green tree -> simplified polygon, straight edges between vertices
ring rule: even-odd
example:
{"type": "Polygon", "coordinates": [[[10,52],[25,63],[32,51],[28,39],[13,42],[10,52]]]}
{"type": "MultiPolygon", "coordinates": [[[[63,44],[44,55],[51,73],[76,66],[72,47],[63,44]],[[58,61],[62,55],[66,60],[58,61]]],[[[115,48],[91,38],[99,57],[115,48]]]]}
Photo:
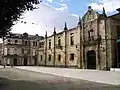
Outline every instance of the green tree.
{"type": "Polygon", "coordinates": [[[32,5],[34,4],[38,4],[42,1],[36,0],[1,0],[0,3],[0,37],[3,37],[7,35],[10,30],[13,24],[13,22],[18,20],[19,17],[20,19],[20,17],[25,10],[29,10],[27,11],[32,10],[33,10],[36,8],[32,5]]]}

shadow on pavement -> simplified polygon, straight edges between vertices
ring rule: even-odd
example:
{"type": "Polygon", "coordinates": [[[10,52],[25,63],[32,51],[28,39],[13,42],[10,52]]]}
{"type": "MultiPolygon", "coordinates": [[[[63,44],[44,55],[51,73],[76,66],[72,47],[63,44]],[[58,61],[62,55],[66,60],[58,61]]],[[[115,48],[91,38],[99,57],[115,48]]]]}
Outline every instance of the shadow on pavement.
{"type": "MultiPolygon", "coordinates": [[[[43,86],[45,88],[44,84],[41,85],[41,84],[33,82],[27,81],[16,80],[12,80],[5,78],[0,78],[0,90],[43,90],[43,86]]],[[[48,88],[44,89],[46,90],[48,88]]],[[[50,89],[49,88],[49,90],[50,90],[50,89]]]]}
{"type": "Polygon", "coordinates": [[[77,85],[77,86],[73,84],[59,84],[61,83],[57,84],[52,84],[45,82],[47,81],[42,81],[40,84],[40,82],[38,83],[29,81],[19,80],[13,80],[5,78],[0,77],[0,90],[120,90],[120,86],[116,87],[118,86],[106,86],[94,87],[90,87],[93,85],[86,85],[88,86],[84,85],[86,86],[82,85],[77,85]]]}

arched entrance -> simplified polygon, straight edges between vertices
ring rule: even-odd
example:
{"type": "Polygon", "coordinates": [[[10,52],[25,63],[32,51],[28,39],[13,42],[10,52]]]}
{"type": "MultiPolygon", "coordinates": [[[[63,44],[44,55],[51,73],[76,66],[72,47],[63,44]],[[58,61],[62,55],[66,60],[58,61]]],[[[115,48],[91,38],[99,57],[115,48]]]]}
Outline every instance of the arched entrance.
{"type": "Polygon", "coordinates": [[[14,66],[17,66],[17,60],[18,59],[14,58],[13,63],[14,66]]]}
{"type": "Polygon", "coordinates": [[[88,51],[87,54],[87,69],[96,69],[96,54],[95,50],[90,50],[92,51],[88,51]]]}
{"type": "Polygon", "coordinates": [[[24,58],[24,66],[27,66],[27,58],[24,58]]]}

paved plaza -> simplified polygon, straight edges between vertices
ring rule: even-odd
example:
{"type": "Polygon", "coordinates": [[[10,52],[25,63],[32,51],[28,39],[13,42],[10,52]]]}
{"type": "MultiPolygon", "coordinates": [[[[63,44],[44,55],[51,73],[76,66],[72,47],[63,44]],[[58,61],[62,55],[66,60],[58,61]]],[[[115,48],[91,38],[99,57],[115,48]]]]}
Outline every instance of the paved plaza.
{"type": "Polygon", "coordinates": [[[40,73],[41,72],[36,72],[25,70],[13,68],[8,68],[9,67],[5,68],[0,68],[0,90],[120,90],[120,86],[119,85],[115,85],[103,84],[89,81],[85,80],[77,79],[67,78],[59,76],[52,75],[40,73]]]}
{"type": "Polygon", "coordinates": [[[23,66],[21,67],[15,67],[17,68],[27,70],[38,72],[49,74],[61,76],[72,78],[79,79],[87,80],[90,81],[102,83],[116,85],[120,85],[120,72],[108,71],[91,70],[83,69],[77,69],[65,68],[61,68],[47,67],[31,66],[23,66]]]}

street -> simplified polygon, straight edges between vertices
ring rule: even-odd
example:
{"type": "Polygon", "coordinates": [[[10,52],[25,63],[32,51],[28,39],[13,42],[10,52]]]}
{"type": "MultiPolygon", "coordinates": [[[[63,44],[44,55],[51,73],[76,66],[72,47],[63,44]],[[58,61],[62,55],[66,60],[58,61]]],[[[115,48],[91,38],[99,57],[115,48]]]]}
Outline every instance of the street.
{"type": "Polygon", "coordinates": [[[68,78],[57,76],[47,74],[39,73],[31,71],[24,70],[12,68],[0,68],[0,90],[120,90],[120,86],[110,85],[98,83],[84,80],[74,79],[68,78]]]}

